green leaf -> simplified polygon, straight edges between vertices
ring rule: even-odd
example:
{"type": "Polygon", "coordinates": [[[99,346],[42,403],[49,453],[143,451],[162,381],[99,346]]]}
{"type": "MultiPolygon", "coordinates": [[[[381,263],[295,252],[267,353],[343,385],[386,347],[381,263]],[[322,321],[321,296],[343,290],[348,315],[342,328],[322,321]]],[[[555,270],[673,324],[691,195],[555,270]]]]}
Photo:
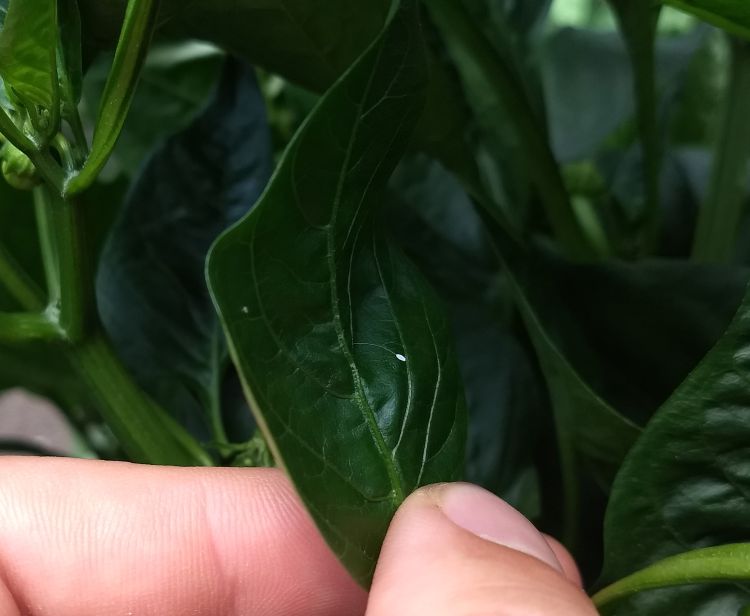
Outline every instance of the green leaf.
{"type": "MultiPolygon", "coordinates": [[[[209,2],[185,2],[181,0],[162,0],[162,17],[167,34],[184,38],[209,41],[230,52],[241,56],[251,63],[316,92],[323,92],[349,67],[378,34],[388,13],[391,0],[328,0],[324,3],[305,0],[216,0],[209,2]]],[[[438,59],[433,57],[430,62],[430,81],[428,101],[414,135],[419,146],[441,157],[448,167],[470,177],[474,166],[463,140],[469,121],[458,86],[438,59]]],[[[102,3],[97,0],[81,0],[82,8],[95,31],[107,31],[119,19],[117,2],[102,3]]]]}
{"type": "MultiPolygon", "coordinates": [[[[187,128],[208,102],[220,78],[224,55],[216,48],[206,44],[191,41],[182,43],[170,42],[154,42],[145,62],[129,113],[112,157],[102,175],[108,177],[122,173],[130,178],[136,177],[147,157],[166,139],[187,128]]],[[[111,54],[101,54],[88,69],[84,80],[83,109],[84,118],[91,123],[95,122],[95,112],[100,106],[101,94],[104,88],[112,58],[111,54]]]]}
{"type": "Polygon", "coordinates": [[[569,263],[551,251],[532,251],[526,266],[525,289],[540,318],[571,363],[593,389],[620,412],[639,425],[644,425],[703,358],[725,331],[742,300],[749,275],[747,270],[717,266],[707,266],[674,260],[646,260],[636,263],[612,263],[582,266],[569,263]]]}
{"type": "Polygon", "coordinates": [[[425,97],[425,57],[415,0],[396,1],[385,29],[366,52],[328,92],[291,143],[264,196],[248,217],[220,238],[209,256],[208,273],[210,287],[248,396],[277,461],[285,467],[331,547],[363,585],[369,584],[388,524],[403,499],[419,485],[456,479],[462,469],[465,432],[464,404],[447,319],[425,280],[381,233],[375,219],[387,180],[403,153],[425,97]]]}
{"type": "Polygon", "coordinates": [[[421,155],[403,160],[391,183],[393,206],[388,219],[396,240],[428,279],[448,308],[455,340],[459,366],[465,387],[469,421],[465,478],[494,492],[528,516],[535,517],[539,515],[539,498],[532,461],[538,437],[539,414],[542,407],[544,387],[535,371],[532,355],[520,339],[512,298],[485,235],[481,220],[465,190],[440,164],[421,155]]]}
{"type": "Polygon", "coordinates": [[[744,38],[750,38],[750,5],[744,0],[664,0],[665,3],[676,8],[692,14],[705,21],[744,38]]]}
{"type": "Polygon", "coordinates": [[[0,35],[0,73],[9,96],[22,104],[30,115],[35,129],[47,137],[57,132],[59,113],[59,100],[56,65],[57,31],[57,0],[11,0],[0,35]]]}
{"type": "MultiPolygon", "coordinates": [[[[553,270],[546,265],[531,251],[521,251],[506,242],[497,242],[498,251],[506,266],[518,306],[538,356],[549,389],[556,418],[558,434],[565,464],[570,464],[568,481],[572,482],[575,474],[575,457],[579,455],[588,462],[596,465],[602,476],[613,475],[640,433],[638,426],[617,411],[596,392],[569,359],[568,350],[573,345],[566,345],[560,336],[562,319],[550,307],[560,305],[560,297],[554,295],[553,270]]],[[[565,319],[567,329],[571,329],[570,317],[577,318],[574,312],[565,319]]],[[[571,484],[570,490],[575,492],[575,486],[571,484]]]]}
{"type": "MultiPolygon", "coordinates": [[[[200,440],[222,443],[227,441],[222,419],[222,387],[229,363],[224,337],[207,291],[204,273],[205,258],[211,244],[227,227],[241,218],[262,192],[271,171],[270,139],[264,108],[253,70],[233,61],[228,64],[212,105],[187,129],[171,138],[155,153],[133,185],[103,253],[97,280],[97,292],[103,322],[123,361],[147,392],[200,440]]],[[[234,412],[248,413],[246,408],[235,407],[234,412]]]]}
{"type": "Polygon", "coordinates": [[[615,264],[582,266],[569,263],[544,250],[515,251],[506,244],[503,251],[516,286],[518,302],[547,381],[555,416],[566,496],[565,535],[571,546],[575,542],[579,517],[580,466],[587,468],[606,491],[625,456],[638,437],[642,425],[720,336],[738,302],[748,274],[723,268],[708,268],[668,262],[647,262],[636,265],[615,264]]]}
{"type": "MultiPolygon", "coordinates": [[[[610,583],[667,557],[693,549],[746,541],[750,534],[750,470],[746,446],[750,437],[750,390],[747,385],[750,368],[750,297],[748,293],[727,332],[658,412],[625,461],[614,485],[605,523],[605,564],[602,583],[610,583]]],[[[613,614],[643,614],[684,613],[694,615],[733,615],[750,600],[750,593],[745,585],[732,584],[657,591],[634,597],[617,605],[613,614]]]]}
{"type": "Polygon", "coordinates": [[[164,10],[173,16],[174,22],[170,27],[200,39],[216,42],[226,49],[241,54],[267,69],[313,90],[323,90],[339,77],[373,40],[382,28],[389,10],[390,0],[362,0],[355,4],[347,0],[329,0],[323,5],[305,0],[243,0],[228,2],[199,2],[186,5],[180,0],[165,1],[164,10]]]}
{"type": "Polygon", "coordinates": [[[618,581],[595,595],[593,600],[599,609],[609,607],[611,603],[641,592],[668,587],[711,583],[750,582],[750,544],[743,543],[706,548],[686,552],[667,558],[618,581]]]}

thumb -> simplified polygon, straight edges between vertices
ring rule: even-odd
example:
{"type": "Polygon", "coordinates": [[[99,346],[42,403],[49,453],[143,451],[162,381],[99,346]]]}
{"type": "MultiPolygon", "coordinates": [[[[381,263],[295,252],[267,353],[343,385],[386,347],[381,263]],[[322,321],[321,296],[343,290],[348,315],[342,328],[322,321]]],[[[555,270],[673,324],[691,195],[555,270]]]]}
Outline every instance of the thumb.
{"type": "Polygon", "coordinates": [[[423,616],[473,616],[499,614],[506,616],[595,616],[597,612],[580,587],[572,582],[576,574],[571,571],[571,562],[556,545],[554,550],[529,521],[514,509],[487,491],[468,484],[444,484],[420,490],[408,498],[391,524],[376,571],[366,616],[423,616]]]}

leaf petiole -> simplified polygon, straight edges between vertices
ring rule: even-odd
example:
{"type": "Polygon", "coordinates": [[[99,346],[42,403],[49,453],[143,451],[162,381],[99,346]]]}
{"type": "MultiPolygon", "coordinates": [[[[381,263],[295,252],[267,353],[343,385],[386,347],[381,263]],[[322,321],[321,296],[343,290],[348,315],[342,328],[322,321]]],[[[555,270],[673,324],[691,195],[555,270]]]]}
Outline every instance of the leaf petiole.
{"type": "Polygon", "coordinates": [[[482,77],[487,87],[495,91],[498,99],[505,105],[519,139],[523,142],[532,180],[536,186],[550,222],[558,239],[572,257],[580,259],[597,258],[597,252],[581,227],[575,214],[557,162],[551,149],[539,118],[527,96],[525,87],[520,81],[516,72],[494,49],[483,33],[477,27],[461,3],[456,0],[434,0],[428,4],[431,15],[449,43],[465,55],[473,67],[482,77]]]}
{"type": "Polygon", "coordinates": [[[64,188],[64,195],[68,198],[82,192],[93,183],[111,155],[124,124],[147,53],[151,38],[156,26],[160,0],[129,0],[113,63],[105,86],[91,150],[83,167],[78,174],[69,180],[64,188]]]}
{"type": "Polygon", "coordinates": [[[628,596],[648,590],[684,585],[727,582],[750,581],[750,544],[745,543],[706,548],[691,551],[664,559],[618,581],[595,594],[592,599],[598,609],[628,596]]]}
{"type": "Polygon", "coordinates": [[[35,340],[54,341],[60,341],[64,339],[64,335],[57,324],[47,314],[15,313],[0,313],[0,341],[15,343],[35,340]]]}
{"type": "Polygon", "coordinates": [[[714,165],[708,197],[699,215],[693,249],[693,258],[708,262],[726,262],[730,260],[734,252],[739,224],[742,216],[750,171],[750,124],[747,120],[750,106],[750,44],[735,38],[732,42],[732,75],[714,165]]]}

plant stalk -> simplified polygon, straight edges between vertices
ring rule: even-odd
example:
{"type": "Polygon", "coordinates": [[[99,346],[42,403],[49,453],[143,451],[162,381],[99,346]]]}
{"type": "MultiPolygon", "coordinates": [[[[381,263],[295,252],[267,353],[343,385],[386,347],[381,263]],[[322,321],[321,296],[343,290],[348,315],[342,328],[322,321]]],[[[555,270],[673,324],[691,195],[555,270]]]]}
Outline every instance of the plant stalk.
{"type": "Polygon", "coordinates": [[[222,332],[217,325],[212,338],[211,350],[212,358],[211,365],[215,368],[212,372],[210,387],[210,391],[208,396],[207,405],[213,439],[219,444],[223,445],[229,442],[223,420],[221,409],[221,379],[223,372],[219,367],[223,336],[222,332]]]}
{"type": "Polygon", "coordinates": [[[102,417],[115,434],[125,451],[132,460],[145,463],[194,466],[211,464],[211,459],[198,443],[139,387],[117,356],[100,328],[97,314],[92,254],[86,241],[84,210],[75,202],[52,197],[48,189],[39,189],[35,192],[43,257],[50,287],[50,310],[59,310],[59,325],[65,334],[67,344],[62,347],[83,384],[90,390],[102,417]]]}
{"type": "Polygon", "coordinates": [[[96,322],[96,310],[92,256],[86,235],[85,221],[83,219],[81,209],[76,202],[54,198],[46,188],[42,187],[35,190],[35,195],[38,211],[42,213],[40,219],[40,231],[42,235],[42,254],[49,285],[50,304],[56,306],[59,316],[59,323],[67,338],[72,342],[79,342],[96,322]]]}
{"type": "Polygon", "coordinates": [[[59,341],[64,339],[64,335],[55,321],[43,313],[38,314],[24,313],[0,313],[0,342],[11,343],[27,342],[36,340],[43,341],[59,341]]]}
{"type": "Polygon", "coordinates": [[[431,15],[451,46],[457,47],[474,66],[489,88],[493,90],[497,99],[503,101],[520,140],[523,144],[531,176],[542,201],[555,234],[568,254],[575,259],[596,259],[596,251],[582,229],[573,209],[556,159],[549,145],[543,126],[528,99],[524,85],[519,79],[516,73],[496,51],[480,29],[476,27],[467,11],[458,0],[433,0],[427,4],[431,15]]]}
{"type": "Polygon", "coordinates": [[[731,544],[700,549],[669,557],[621,579],[595,594],[592,599],[598,609],[638,593],[649,590],[685,585],[713,583],[742,582],[750,582],[750,544],[731,544]]]}
{"type": "Polygon", "coordinates": [[[662,152],[657,113],[658,102],[656,76],[656,41],[658,24],[661,6],[648,3],[634,5],[628,0],[624,3],[619,0],[610,0],[619,21],[634,71],[634,84],[637,122],[642,151],[643,169],[645,180],[645,234],[643,248],[643,253],[648,254],[653,252],[658,246],[662,220],[660,197],[660,180],[662,160],[662,152]],[[645,30],[646,36],[641,38],[645,30]]]}
{"type": "Polygon", "coordinates": [[[705,262],[730,262],[735,251],[738,228],[742,217],[750,178],[750,94],[750,43],[734,39],[731,45],[732,53],[731,78],[717,150],[715,156],[711,182],[708,196],[699,215],[693,249],[693,258],[705,262]]]}
{"type": "Polygon", "coordinates": [[[69,197],[80,193],[93,183],[111,155],[126,119],[157,22],[160,0],[128,0],[124,21],[116,49],[113,63],[104,89],[91,150],[82,169],[65,185],[64,196],[69,197]]]}
{"type": "Polygon", "coordinates": [[[212,459],[193,438],[146,395],[134,382],[130,374],[123,365],[102,333],[96,333],[75,348],[72,354],[72,361],[82,381],[88,386],[98,403],[98,407],[103,418],[118,438],[124,450],[133,461],[151,464],[185,466],[212,466],[212,459]]]}

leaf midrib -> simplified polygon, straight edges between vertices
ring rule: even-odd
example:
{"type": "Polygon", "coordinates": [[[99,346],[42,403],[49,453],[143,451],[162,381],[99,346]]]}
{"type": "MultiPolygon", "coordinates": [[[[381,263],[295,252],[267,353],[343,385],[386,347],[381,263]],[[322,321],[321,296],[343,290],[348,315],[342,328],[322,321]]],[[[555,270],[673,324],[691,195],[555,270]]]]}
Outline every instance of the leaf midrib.
{"type": "Polygon", "coordinates": [[[342,323],[338,294],[338,278],[335,257],[336,252],[335,231],[338,212],[341,206],[343,195],[355,144],[362,124],[362,111],[364,102],[368,100],[383,52],[383,33],[379,38],[379,45],[377,55],[371,69],[367,84],[362,97],[356,106],[356,118],[347,145],[333,200],[331,218],[326,226],[327,248],[327,261],[331,291],[333,321],[340,347],[349,365],[353,380],[355,391],[354,399],[364,418],[372,437],[384,463],[393,490],[392,501],[397,504],[406,499],[402,476],[396,466],[378,425],[377,418],[366,397],[359,372],[352,351],[347,342],[342,323]]]}

